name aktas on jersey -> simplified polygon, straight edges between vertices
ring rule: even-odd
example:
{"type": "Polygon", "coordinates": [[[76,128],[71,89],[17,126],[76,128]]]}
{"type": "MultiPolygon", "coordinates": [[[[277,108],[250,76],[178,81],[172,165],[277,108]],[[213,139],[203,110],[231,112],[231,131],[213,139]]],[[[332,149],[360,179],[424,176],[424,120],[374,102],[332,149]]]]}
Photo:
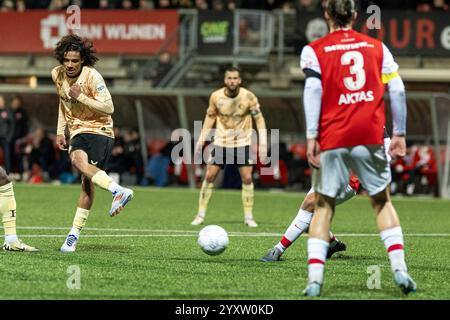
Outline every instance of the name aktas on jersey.
{"type": "Polygon", "coordinates": [[[353,104],[361,102],[369,102],[374,100],[373,91],[369,91],[365,92],[366,91],[359,91],[361,92],[349,93],[342,93],[340,96],[339,101],[339,105],[343,105],[342,104],[346,105],[353,104]]]}

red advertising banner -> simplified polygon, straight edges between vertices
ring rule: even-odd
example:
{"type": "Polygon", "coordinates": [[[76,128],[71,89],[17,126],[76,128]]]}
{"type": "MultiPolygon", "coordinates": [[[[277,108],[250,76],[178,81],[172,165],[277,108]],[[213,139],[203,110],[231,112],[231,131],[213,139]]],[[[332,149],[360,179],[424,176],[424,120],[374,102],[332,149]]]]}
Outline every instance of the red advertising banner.
{"type": "Polygon", "coordinates": [[[39,11],[13,12],[0,13],[0,53],[46,53],[51,52],[61,37],[70,33],[74,33],[91,40],[99,54],[112,53],[153,54],[160,50],[163,45],[170,45],[165,49],[173,54],[178,50],[178,37],[176,33],[178,25],[178,12],[174,10],[142,11],[138,10],[80,10],[79,24],[73,24],[77,21],[73,13],[67,13],[63,11],[39,11]]]}

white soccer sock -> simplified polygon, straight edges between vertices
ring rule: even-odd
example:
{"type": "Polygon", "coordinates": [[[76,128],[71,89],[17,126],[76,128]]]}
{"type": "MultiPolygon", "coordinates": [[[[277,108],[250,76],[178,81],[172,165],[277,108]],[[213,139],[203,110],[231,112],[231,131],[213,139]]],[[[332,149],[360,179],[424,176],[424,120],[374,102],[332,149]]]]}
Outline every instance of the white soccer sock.
{"type": "Polygon", "coordinates": [[[383,240],[384,244],[389,256],[391,267],[392,272],[398,270],[406,272],[407,270],[404,255],[404,246],[402,230],[400,226],[388,229],[386,229],[380,232],[381,239],[383,240]]]}
{"type": "Polygon", "coordinates": [[[284,235],[287,239],[293,242],[304,232],[308,230],[312,217],[313,213],[302,209],[300,209],[297,215],[294,219],[291,224],[286,231],[284,235]]]}
{"type": "Polygon", "coordinates": [[[9,244],[10,244],[18,240],[18,238],[16,234],[11,234],[13,235],[5,235],[5,242],[9,244]]]}
{"type": "Polygon", "coordinates": [[[297,216],[294,219],[291,224],[286,231],[280,241],[276,246],[282,253],[294,242],[299,238],[301,234],[308,230],[312,217],[313,213],[302,209],[299,209],[297,216]]]}
{"type": "Polygon", "coordinates": [[[108,186],[108,190],[113,194],[114,194],[122,189],[122,187],[114,181],[111,181],[108,186]]]}
{"type": "Polygon", "coordinates": [[[206,212],[204,211],[198,211],[197,216],[202,217],[200,218],[205,218],[206,212]]]}
{"type": "Polygon", "coordinates": [[[316,282],[322,284],[324,276],[324,267],[329,246],[329,242],[316,238],[309,238],[308,241],[308,283],[316,282]]]}
{"type": "Polygon", "coordinates": [[[81,230],[75,227],[72,227],[69,233],[69,234],[73,234],[74,235],[78,238],[80,234],[81,230]]]}

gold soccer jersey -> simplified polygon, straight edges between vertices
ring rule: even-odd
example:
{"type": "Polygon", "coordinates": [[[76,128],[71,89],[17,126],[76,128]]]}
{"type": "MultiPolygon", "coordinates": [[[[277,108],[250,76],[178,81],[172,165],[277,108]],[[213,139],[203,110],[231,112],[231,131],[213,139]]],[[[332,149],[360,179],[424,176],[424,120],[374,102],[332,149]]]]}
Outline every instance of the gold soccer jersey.
{"type": "Polygon", "coordinates": [[[56,86],[57,92],[60,98],[57,131],[57,135],[62,135],[67,126],[71,138],[80,133],[88,133],[104,135],[114,138],[113,129],[113,122],[111,115],[114,109],[111,96],[100,73],[93,68],[84,66],[78,78],[71,79],[67,77],[63,66],[57,66],[52,71],[52,78],[56,86]],[[77,100],[69,96],[70,87],[76,83],[80,84],[81,89],[81,93],[77,100]]]}
{"type": "Polygon", "coordinates": [[[214,137],[214,144],[219,146],[231,148],[247,146],[251,144],[252,132],[252,118],[250,108],[258,105],[258,101],[255,95],[247,89],[241,87],[237,96],[232,98],[225,95],[225,88],[220,89],[212,93],[210,98],[209,105],[207,112],[208,117],[216,118],[216,131],[214,137]]]}

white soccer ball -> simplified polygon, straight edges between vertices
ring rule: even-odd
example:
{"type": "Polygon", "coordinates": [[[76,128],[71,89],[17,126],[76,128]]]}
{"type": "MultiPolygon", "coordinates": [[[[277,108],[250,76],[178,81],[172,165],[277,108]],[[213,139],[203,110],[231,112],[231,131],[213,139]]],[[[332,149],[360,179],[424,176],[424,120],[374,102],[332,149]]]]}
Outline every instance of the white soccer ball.
{"type": "Polygon", "coordinates": [[[198,240],[198,244],[202,250],[209,255],[218,255],[222,253],[227,247],[229,243],[228,233],[222,227],[215,225],[208,225],[202,229],[199,233],[198,240]]]}

